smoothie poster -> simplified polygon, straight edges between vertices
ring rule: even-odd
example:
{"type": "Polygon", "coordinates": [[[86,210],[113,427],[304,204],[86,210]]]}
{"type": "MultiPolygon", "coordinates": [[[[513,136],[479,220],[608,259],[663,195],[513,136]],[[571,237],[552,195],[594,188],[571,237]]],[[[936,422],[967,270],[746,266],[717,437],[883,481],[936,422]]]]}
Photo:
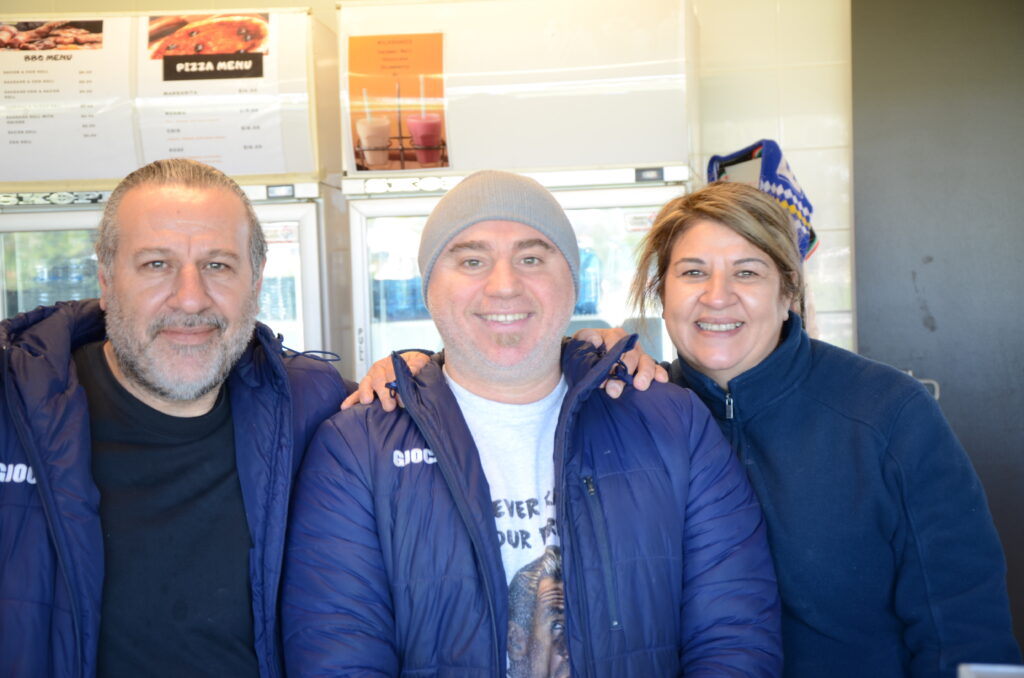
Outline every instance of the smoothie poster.
{"type": "Polygon", "coordinates": [[[375,171],[412,169],[449,166],[446,126],[441,33],[367,36],[353,36],[348,39],[348,83],[355,164],[357,171],[375,171]]]}

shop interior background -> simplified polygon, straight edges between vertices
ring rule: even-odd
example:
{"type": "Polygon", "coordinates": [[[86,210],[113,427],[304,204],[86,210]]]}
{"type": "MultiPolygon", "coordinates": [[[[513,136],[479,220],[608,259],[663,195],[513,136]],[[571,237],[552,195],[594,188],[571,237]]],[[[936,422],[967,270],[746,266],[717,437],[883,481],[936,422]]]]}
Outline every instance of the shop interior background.
{"type": "MultiPolygon", "coordinates": [[[[974,3],[889,2],[877,0],[693,0],[699,46],[694,174],[700,176],[710,154],[734,151],[762,137],[777,140],[815,207],[814,224],[822,243],[809,263],[808,275],[815,292],[819,325],[831,341],[943,383],[942,405],[984,480],[1010,564],[1010,587],[1018,639],[1024,643],[1024,535],[1020,489],[1024,484],[1024,348],[1020,291],[1024,286],[1024,226],[1019,205],[1010,206],[1024,175],[1024,4],[1014,0],[984,0],[974,3]],[[930,271],[912,281],[913,258],[924,245],[938,244],[930,271]],[[925,205],[923,223],[911,238],[886,238],[915,220],[925,205]],[[922,303],[933,316],[938,329],[921,329],[922,303]],[[942,283],[961,287],[961,294],[948,297],[955,306],[945,304],[942,283]],[[906,77],[897,85],[881,76],[887,72],[906,77]],[[959,329],[971,336],[950,336],[959,329]],[[942,215],[956,214],[957,224],[942,215]]],[[[179,0],[95,0],[84,6],[76,0],[3,0],[4,13],[34,13],[175,11],[195,8],[197,3],[179,0]]],[[[320,28],[334,32],[337,15],[334,0],[276,0],[274,7],[308,7],[320,28]]],[[[338,101],[338,82],[318,82],[318,105],[338,101]]],[[[217,0],[215,9],[252,8],[252,0],[217,0]]],[[[321,155],[321,164],[338,168],[340,159],[321,155]]],[[[316,54],[318,62],[337,62],[337,54],[316,54]]]]}

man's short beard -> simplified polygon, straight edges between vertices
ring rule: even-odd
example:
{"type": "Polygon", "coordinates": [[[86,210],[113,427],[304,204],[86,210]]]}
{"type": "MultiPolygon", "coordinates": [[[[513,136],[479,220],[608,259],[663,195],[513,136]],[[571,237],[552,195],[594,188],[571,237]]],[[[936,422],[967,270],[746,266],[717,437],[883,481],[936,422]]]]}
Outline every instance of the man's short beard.
{"type": "Polygon", "coordinates": [[[158,317],[147,328],[144,342],[134,335],[132,325],[116,297],[112,295],[107,301],[106,321],[108,338],[120,368],[126,377],[141,388],[165,400],[182,401],[193,401],[220,387],[251,340],[258,310],[257,296],[254,292],[247,301],[236,327],[231,329],[226,318],[216,313],[192,314],[173,312],[158,317]],[[211,327],[217,330],[213,338],[205,344],[179,346],[154,344],[161,330],[167,327],[211,327]],[[201,373],[189,380],[175,368],[174,357],[187,358],[204,357],[206,361],[201,373]]]}

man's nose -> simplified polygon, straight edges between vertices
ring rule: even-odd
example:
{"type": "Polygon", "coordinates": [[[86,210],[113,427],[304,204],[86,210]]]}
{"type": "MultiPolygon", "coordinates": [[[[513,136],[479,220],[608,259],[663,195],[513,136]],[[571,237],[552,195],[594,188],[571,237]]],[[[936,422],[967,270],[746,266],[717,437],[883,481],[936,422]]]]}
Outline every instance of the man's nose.
{"type": "Polygon", "coordinates": [[[488,275],[485,293],[496,296],[508,296],[518,294],[521,290],[521,282],[518,274],[510,261],[502,260],[498,260],[493,266],[488,275]]]}
{"type": "Polygon", "coordinates": [[[197,266],[191,264],[182,267],[178,272],[175,278],[175,287],[171,301],[172,307],[187,313],[198,313],[208,308],[212,303],[201,272],[197,266]]]}

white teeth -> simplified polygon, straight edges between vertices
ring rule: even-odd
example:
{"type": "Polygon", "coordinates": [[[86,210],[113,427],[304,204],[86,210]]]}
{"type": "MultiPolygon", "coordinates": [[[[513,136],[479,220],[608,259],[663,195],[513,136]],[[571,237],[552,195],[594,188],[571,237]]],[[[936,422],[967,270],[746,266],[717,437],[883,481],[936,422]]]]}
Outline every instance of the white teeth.
{"type": "Polygon", "coordinates": [[[485,314],[480,317],[490,322],[507,323],[515,322],[526,319],[529,315],[526,313],[517,313],[513,314],[485,314]]]}
{"type": "Polygon", "coordinates": [[[698,321],[696,324],[701,329],[707,331],[730,331],[739,328],[744,324],[743,322],[721,323],[722,324],[702,322],[698,321]]]}

